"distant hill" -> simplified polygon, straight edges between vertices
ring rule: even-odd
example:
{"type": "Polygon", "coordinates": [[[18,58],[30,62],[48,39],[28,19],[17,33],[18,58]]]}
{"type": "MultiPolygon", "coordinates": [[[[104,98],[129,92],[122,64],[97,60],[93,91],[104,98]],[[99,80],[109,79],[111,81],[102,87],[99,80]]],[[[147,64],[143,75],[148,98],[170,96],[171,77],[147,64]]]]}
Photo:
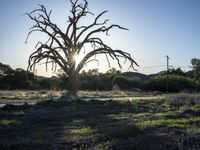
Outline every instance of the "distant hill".
{"type": "Polygon", "coordinates": [[[45,79],[49,79],[49,77],[39,76],[35,76],[39,81],[45,79]]]}
{"type": "Polygon", "coordinates": [[[159,75],[163,75],[167,73],[167,71],[165,70],[163,71],[161,71],[157,73],[148,75],[149,78],[151,78],[159,75]]]}
{"type": "Polygon", "coordinates": [[[157,75],[162,75],[167,73],[167,71],[165,70],[163,71],[161,71],[156,74],[157,75]]]}
{"type": "Polygon", "coordinates": [[[131,72],[124,72],[123,74],[129,78],[135,78],[133,77],[138,78],[142,80],[147,80],[151,77],[149,75],[141,74],[143,73],[131,72]]]}
{"type": "Polygon", "coordinates": [[[146,75],[146,74],[139,73],[135,72],[124,72],[123,74],[129,78],[135,78],[133,77],[138,78],[144,81],[154,77],[158,75],[162,75],[168,73],[166,72],[168,71],[164,70],[159,72],[158,73],[146,75]]]}

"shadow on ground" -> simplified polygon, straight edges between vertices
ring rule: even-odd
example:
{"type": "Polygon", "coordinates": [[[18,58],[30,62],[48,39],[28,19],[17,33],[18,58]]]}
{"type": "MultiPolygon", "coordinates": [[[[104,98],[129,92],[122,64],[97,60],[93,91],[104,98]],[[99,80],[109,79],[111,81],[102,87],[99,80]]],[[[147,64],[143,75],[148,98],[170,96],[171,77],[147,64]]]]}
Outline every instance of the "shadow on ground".
{"type": "Polygon", "coordinates": [[[183,132],[180,130],[166,128],[165,126],[154,126],[149,125],[149,127],[144,126],[141,122],[152,120],[155,120],[155,113],[164,113],[168,110],[162,108],[162,101],[139,101],[133,102],[125,101],[127,102],[117,101],[95,101],[97,100],[85,101],[77,100],[72,102],[62,101],[53,101],[49,100],[49,101],[42,102],[35,105],[29,105],[17,106],[7,105],[0,109],[0,149],[10,149],[14,150],[21,149],[59,150],[74,149],[134,149],[146,150],[151,149],[161,149],[172,150],[177,149],[181,146],[180,143],[183,142],[184,136],[183,132]]]}

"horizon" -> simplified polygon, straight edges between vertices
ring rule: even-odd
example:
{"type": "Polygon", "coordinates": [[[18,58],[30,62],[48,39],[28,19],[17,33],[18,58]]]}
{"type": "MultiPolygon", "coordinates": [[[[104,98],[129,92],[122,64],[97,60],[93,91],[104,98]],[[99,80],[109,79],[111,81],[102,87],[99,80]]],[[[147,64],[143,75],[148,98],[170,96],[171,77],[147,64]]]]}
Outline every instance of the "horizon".
{"type": "MultiPolygon", "coordinates": [[[[122,71],[122,73],[128,73],[128,72],[140,74],[148,76],[159,74],[162,74],[162,72],[167,72],[167,70],[160,70],[160,71],[148,74],[142,73],[143,72],[139,72],[136,70],[129,70],[127,71],[122,71]]],[[[33,72],[31,73],[34,73],[35,76],[42,77],[50,78],[54,76],[57,76],[56,72],[52,74],[50,74],[46,76],[40,75],[42,74],[38,75],[35,71],[35,73],[33,72]]],[[[98,70],[98,74],[99,73],[107,74],[105,73],[110,69],[112,69],[112,67],[107,70],[103,72],[102,72],[98,70]]],[[[186,73],[192,71],[192,69],[186,71],[182,70],[185,74],[186,73]]],[[[4,64],[4,65],[8,65],[13,69],[17,69],[19,68],[14,68],[8,64],[4,64]]],[[[89,72],[88,71],[91,69],[86,70],[83,69],[80,73],[83,71],[89,72]]],[[[90,70],[95,69],[99,69],[97,68],[93,68],[90,70]]],[[[117,69],[117,71],[120,71],[120,69],[117,69]]],[[[24,68],[20,68],[18,69],[22,69],[24,68]]],[[[0,69],[0,73],[1,75],[1,71],[0,69]]]]}
{"type": "MultiPolygon", "coordinates": [[[[140,72],[138,73],[149,74],[153,74],[165,70],[167,65],[165,56],[170,56],[170,66],[176,68],[180,68],[184,71],[190,70],[190,60],[193,58],[199,58],[200,54],[200,9],[199,11],[200,1],[196,0],[189,1],[185,0],[175,0],[164,1],[154,0],[150,1],[146,0],[138,1],[140,0],[127,0],[126,2],[110,0],[108,3],[106,0],[98,1],[93,1],[89,0],[89,9],[96,15],[107,9],[108,13],[103,18],[110,19],[110,23],[115,23],[128,28],[131,31],[115,30],[111,30],[110,37],[106,36],[100,36],[103,40],[108,42],[111,47],[118,48],[130,53],[133,58],[140,66],[134,68],[140,72]]],[[[0,8],[1,21],[0,36],[1,41],[0,56],[0,62],[9,65],[13,68],[21,68],[26,69],[28,62],[28,57],[34,50],[36,40],[45,38],[40,33],[36,33],[31,37],[26,45],[24,43],[30,27],[33,25],[27,16],[21,15],[34,9],[38,8],[37,4],[44,4],[48,10],[52,10],[52,16],[56,23],[62,28],[64,28],[65,20],[69,13],[70,8],[65,0],[60,0],[59,3],[51,0],[47,2],[42,0],[32,1],[27,1],[23,0],[18,2],[2,0],[0,8]]],[[[108,65],[103,62],[106,60],[101,57],[100,58],[99,68],[97,64],[92,64],[83,69],[84,70],[98,68],[100,72],[104,72],[109,69],[108,65]]],[[[46,72],[45,66],[39,66],[38,71],[38,76],[52,76],[51,71],[47,73],[46,72]]],[[[128,70],[128,65],[124,65],[123,72],[135,70],[128,70]]],[[[112,62],[111,68],[112,67],[118,68],[116,63],[112,62]]]]}

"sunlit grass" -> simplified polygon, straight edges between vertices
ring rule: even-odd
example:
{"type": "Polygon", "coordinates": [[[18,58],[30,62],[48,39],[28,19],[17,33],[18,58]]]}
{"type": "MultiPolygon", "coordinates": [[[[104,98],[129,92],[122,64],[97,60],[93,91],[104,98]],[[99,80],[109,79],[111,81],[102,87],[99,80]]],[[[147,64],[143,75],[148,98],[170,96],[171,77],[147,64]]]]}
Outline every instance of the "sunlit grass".
{"type": "Polygon", "coordinates": [[[193,124],[198,123],[200,122],[200,117],[195,117],[197,118],[189,118],[173,119],[162,119],[154,120],[146,121],[138,123],[137,124],[138,127],[145,128],[156,127],[160,126],[161,127],[174,128],[185,129],[193,124]]]}
{"type": "Polygon", "coordinates": [[[14,120],[10,120],[2,119],[4,120],[0,120],[0,126],[8,126],[6,127],[13,126],[17,126],[21,125],[21,122],[19,121],[14,120]]]}
{"type": "Polygon", "coordinates": [[[84,128],[80,128],[71,130],[71,133],[74,134],[79,134],[83,135],[90,134],[93,132],[91,128],[90,127],[86,127],[84,128]]]}

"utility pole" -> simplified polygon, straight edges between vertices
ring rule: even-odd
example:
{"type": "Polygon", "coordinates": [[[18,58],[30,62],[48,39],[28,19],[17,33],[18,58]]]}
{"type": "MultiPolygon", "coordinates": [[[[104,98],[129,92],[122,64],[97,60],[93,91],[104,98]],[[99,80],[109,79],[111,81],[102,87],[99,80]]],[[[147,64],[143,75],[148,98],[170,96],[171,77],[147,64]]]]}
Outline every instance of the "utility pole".
{"type": "Polygon", "coordinates": [[[166,56],[167,60],[167,71],[169,74],[169,59],[170,59],[168,55],[166,56]]]}
{"type": "Polygon", "coordinates": [[[167,60],[167,90],[166,88],[167,92],[168,94],[169,88],[169,59],[170,59],[168,55],[166,56],[167,60]]]}

